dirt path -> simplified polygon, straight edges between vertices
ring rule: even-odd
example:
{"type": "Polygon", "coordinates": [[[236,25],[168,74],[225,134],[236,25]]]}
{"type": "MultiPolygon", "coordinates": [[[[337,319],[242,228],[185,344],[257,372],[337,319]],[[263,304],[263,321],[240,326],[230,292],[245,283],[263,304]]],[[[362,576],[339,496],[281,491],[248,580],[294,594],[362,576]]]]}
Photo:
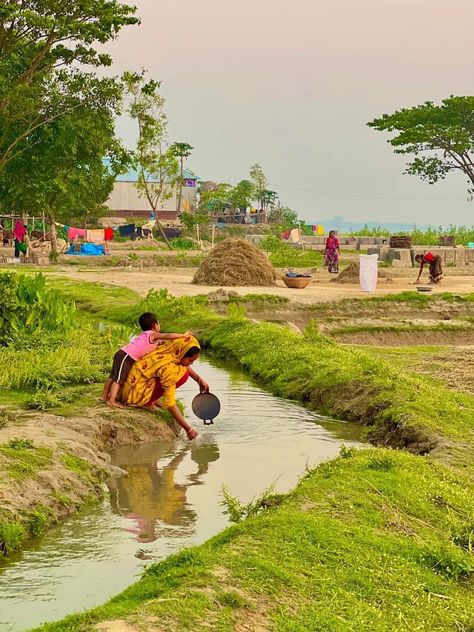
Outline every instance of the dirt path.
{"type": "MultiPolygon", "coordinates": [[[[192,285],[192,280],[195,270],[178,268],[160,268],[150,271],[138,271],[134,269],[76,269],[65,267],[51,274],[58,275],[82,281],[97,282],[126,287],[134,290],[143,296],[151,289],[161,289],[165,288],[174,296],[206,294],[217,289],[213,287],[192,285]]],[[[369,294],[362,292],[357,284],[342,284],[331,282],[324,278],[317,278],[308,287],[302,290],[286,288],[281,280],[276,287],[251,287],[223,288],[235,291],[241,295],[250,293],[259,294],[268,294],[285,297],[304,304],[332,301],[344,298],[365,298],[369,296],[396,293],[404,291],[414,291],[414,286],[410,284],[411,278],[395,278],[388,282],[382,279],[379,284],[375,293],[369,294]]],[[[441,292],[468,293],[474,292],[474,276],[447,277],[440,287],[434,288],[432,295],[441,292]]]]}

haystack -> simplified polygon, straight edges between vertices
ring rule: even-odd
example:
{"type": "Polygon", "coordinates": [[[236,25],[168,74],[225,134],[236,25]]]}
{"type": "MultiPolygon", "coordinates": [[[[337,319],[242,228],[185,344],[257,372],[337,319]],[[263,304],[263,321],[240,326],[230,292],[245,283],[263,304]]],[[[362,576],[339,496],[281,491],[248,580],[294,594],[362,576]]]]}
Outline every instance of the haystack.
{"type": "Polygon", "coordinates": [[[237,239],[226,239],[215,247],[199,267],[192,282],[199,285],[218,286],[274,286],[277,277],[274,269],[263,252],[245,240],[237,239]]]}
{"type": "Polygon", "coordinates": [[[394,236],[390,237],[390,241],[389,242],[390,248],[405,249],[412,249],[412,237],[407,235],[400,235],[398,236],[394,236]]]}
{"type": "MultiPolygon", "coordinates": [[[[335,277],[331,279],[331,281],[341,283],[359,283],[360,265],[358,261],[356,262],[352,262],[349,266],[344,269],[335,277]]],[[[378,278],[381,279],[391,280],[390,275],[385,271],[379,268],[378,273],[378,278]]]]}

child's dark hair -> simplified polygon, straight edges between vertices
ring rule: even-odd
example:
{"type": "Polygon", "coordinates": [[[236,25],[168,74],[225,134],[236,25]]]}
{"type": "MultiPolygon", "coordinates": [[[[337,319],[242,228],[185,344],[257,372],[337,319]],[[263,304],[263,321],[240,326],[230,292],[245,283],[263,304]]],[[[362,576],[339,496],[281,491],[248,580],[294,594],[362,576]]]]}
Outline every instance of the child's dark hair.
{"type": "Polygon", "coordinates": [[[182,359],[192,357],[198,355],[200,352],[200,348],[196,346],[192,346],[185,354],[182,359]]]}
{"type": "Polygon", "coordinates": [[[158,320],[155,314],[150,312],[147,312],[142,314],[139,318],[139,324],[143,332],[144,331],[150,331],[157,322],[158,324],[158,320]]]}

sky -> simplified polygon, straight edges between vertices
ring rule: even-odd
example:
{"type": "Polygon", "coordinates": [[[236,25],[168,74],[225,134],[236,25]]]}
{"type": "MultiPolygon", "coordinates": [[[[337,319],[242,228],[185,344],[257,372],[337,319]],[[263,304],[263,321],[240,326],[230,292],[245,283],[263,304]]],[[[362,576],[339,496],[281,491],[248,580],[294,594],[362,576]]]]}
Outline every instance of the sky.
{"type": "MultiPolygon", "coordinates": [[[[450,95],[473,95],[473,68],[472,29],[474,22],[474,2],[470,0],[236,0],[135,0],[142,25],[125,29],[109,48],[114,60],[113,71],[148,69],[152,77],[162,81],[162,92],[166,100],[170,140],[190,143],[194,149],[187,165],[203,179],[234,183],[246,177],[251,164],[260,163],[269,180],[270,188],[278,192],[282,203],[296,210],[301,217],[313,223],[337,215],[353,221],[407,222],[420,224],[474,224],[474,202],[468,202],[466,178],[452,173],[445,181],[432,186],[403,173],[405,160],[395,155],[385,135],[367,127],[366,122],[378,115],[431,100],[437,102],[450,95]]],[[[119,121],[119,132],[130,145],[136,133],[130,120],[119,121]]]]}

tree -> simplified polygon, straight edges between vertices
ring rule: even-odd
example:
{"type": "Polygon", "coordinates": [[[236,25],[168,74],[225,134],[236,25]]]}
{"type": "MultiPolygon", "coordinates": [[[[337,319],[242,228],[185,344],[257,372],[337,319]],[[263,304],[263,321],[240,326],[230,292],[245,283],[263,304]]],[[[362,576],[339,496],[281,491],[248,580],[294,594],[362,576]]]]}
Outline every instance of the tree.
{"type": "Polygon", "coordinates": [[[221,213],[226,208],[231,208],[231,198],[232,186],[227,183],[217,183],[209,181],[206,181],[201,184],[199,192],[199,208],[201,212],[214,213],[221,213]]]}
{"type": "Polygon", "coordinates": [[[70,79],[81,73],[77,68],[89,65],[97,67],[111,65],[111,59],[109,55],[96,51],[94,45],[103,44],[116,37],[124,26],[137,23],[138,19],[134,16],[136,9],[115,0],[80,0],[73,2],[62,0],[3,0],[0,7],[0,171],[20,151],[25,151],[36,130],[53,122],[68,112],[73,105],[66,88],[70,83],[70,79]]]}
{"type": "Polygon", "coordinates": [[[76,94],[77,102],[69,112],[34,130],[29,138],[20,144],[14,158],[6,164],[0,174],[0,199],[5,206],[16,212],[44,213],[51,223],[53,253],[55,251],[55,221],[82,225],[86,225],[103,214],[104,205],[113,187],[116,175],[122,170],[128,159],[127,154],[115,136],[114,125],[122,100],[122,85],[113,79],[98,79],[92,75],[79,74],[75,79],[77,86],[70,86],[70,93],[76,94]],[[110,159],[107,167],[102,160],[106,154],[110,159]]]}
{"type": "Polygon", "coordinates": [[[279,204],[274,207],[268,212],[268,221],[274,224],[278,224],[280,228],[284,230],[298,227],[300,223],[296,211],[295,211],[288,207],[279,204]]]}
{"type": "Polygon", "coordinates": [[[395,153],[404,154],[412,154],[416,157],[407,164],[405,173],[418,176],[432,185],[449,173],[459,171],[467,177],[471,196],[474,192],[474,96],[459,97],[451,96],[438,105],[428,101],[421,105],[399,110],[390,115],[386,114],[369,122],[368,126],[380,131],[396,132],[396,136],[387,141],[395,148],[395,153]]]}
{"type": "Polygon", "coordinates": [[[239,182],[235,187],[233,187],[229,193],[229,201],[233,207],[237,209],[244,210],[250,205],[253,198],[254,192],[254,188],[252,182],[249,180],[244,179],[239,182]]]}
{"type": "Polygon", "coordinates": [[[261,208],[266,212],[268,208],[272,209],[275,205],[278,197],[277,192],[266,189],[261,192],[260,200],[261,208]]]}
{"type": "Polygon", "coordinates": [[[252,183],[254,191],[253,192],[253,196],[257,201],[260,205],[260,208],[263,208],[262,203],[262,198],[263,194],[268,188],[268,181],[260,165],[257,163],[251,167],[249,172],[250,180],[252,183]]]}
{"type": "Polygon", "coordinates": [[[157,217],[157,211],[160,201],[171,198],[179,178],[179,163],[175,155],[173,148],[169,146],[167,138],[167,119],[164,108],[165,99],[159,93],[160,83],[152,79],[147,81],[145,77],[145,71],[139,73],[125,72],[123,79],[129,99],[128,112],[132,119],[136,120],[138,125],[138,138],[135,151],[133,152],[134,160],[138,168],[139,177],[137,183],[137,189],[148,201],[156,219],[156,223],[164,240],[170,249],[172,248],[161,223],[157,217]]]}
{"type": "Polygon", "coordinates": [[[180,172],[178,185],[177,208],[177,212],[179,213],[181,209],[182,192],[184,184],[183,174],[184,170],[184,159],[190,157],[193,147],[187,143],[181,142],[176,142],[171,147],[171,151],[175,157],[179,158],[180,164],[180,172]]]}

